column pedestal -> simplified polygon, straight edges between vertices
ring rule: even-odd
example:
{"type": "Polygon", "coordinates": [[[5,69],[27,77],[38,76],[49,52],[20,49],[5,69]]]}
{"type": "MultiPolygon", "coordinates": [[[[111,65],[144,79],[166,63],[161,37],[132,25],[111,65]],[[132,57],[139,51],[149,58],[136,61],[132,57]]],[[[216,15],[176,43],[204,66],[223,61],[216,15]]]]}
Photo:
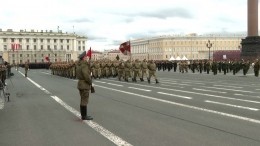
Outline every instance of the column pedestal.
{"type": "Polygon", "coordinates": [[[241,58],[246,59],[250,59],[250,60],[260,57],[260,36],[249,36],[244,39],[242,39],[241,46],[242,44],[241,57],[241,58]]]}

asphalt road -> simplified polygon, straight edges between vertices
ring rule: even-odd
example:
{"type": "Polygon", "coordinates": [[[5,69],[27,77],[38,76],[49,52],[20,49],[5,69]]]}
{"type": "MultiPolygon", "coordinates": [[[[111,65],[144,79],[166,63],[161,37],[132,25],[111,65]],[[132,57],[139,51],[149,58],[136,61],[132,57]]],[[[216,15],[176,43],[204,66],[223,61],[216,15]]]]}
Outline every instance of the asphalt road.
{"type": "Polygon", "coordinates": [[[168,146],[172,145],[191,146],[209,146],[246,146],[244,145],[256,146],[260,146],[260,77],[254,77],[251,70],[247,76],[244,76],[240,73],[234,76],[230,73],[226,75],[220,74],[215,76],[206,74],[192,73],[157,72],[158,78],[160,83],[156,85],[154,80],[149,84],[145,81],[136,83],[119,81],[115,78],[102,79],[93,81],[97,93],[90,94],[90,102],[88,108],[89,115],[93,116],[94,121],[81,121],[79,111],[80,98],[77,88],[77,80],[69,79],[51,75],[49,70],[30,70],[28,74],[28,78],[23,77],[24,70],[20,68],[20,71],[13,70],[14,75],[11,79],[7,79],[8,91],[11,95],[10,102],[5,102],[0,111],[0,145],[17,145],[21,146],[36,145],[70,145],[106,146],[115,145],[156,146],[168,146]]]}

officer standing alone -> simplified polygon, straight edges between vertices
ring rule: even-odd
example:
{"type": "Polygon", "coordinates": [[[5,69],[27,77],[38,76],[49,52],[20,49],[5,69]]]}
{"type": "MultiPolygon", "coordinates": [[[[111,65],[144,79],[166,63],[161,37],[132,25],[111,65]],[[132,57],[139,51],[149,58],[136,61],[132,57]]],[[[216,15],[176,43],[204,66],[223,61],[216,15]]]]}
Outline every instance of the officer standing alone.
{"type": "Polygon", "coordinates": [[[92,117],[87,115],[87,105],[89,101],[89,92],[91,88],[92,82],[90,74],[90,67],[87,61],[84,60],[86,53],[86,51],[85,51],[78,57],[79,59],[79,60],[77,64],[76,71],[76,75],[78,79],[78,82],[77,87],[79,91],[81,98],[80,106],[81,118],[83,120],[93,120],[93,118],[92,117]]]}
{"type": "Polygon", "coordinates": [[[29,66],[28,62],[25,62],[24,69],[25,67],[25,77],[27,77],[28,69],[29,71],[29,66]]]}

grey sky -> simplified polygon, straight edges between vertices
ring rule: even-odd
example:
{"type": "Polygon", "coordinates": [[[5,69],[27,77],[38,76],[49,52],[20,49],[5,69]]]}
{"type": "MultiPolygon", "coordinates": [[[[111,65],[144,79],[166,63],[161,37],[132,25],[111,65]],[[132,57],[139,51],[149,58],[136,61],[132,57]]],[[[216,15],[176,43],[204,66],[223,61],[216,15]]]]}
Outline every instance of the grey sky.
{"type": "Polygon", "coordinates": [[[10,1],[3,1],[0,7],[0,28],[5,29],[13,29],[19,31],[20,29],[49,30],[57,31],[58,26],[64,32],[73,32],[90,37],[86,47],[91,47],[96,50],[113,49],[118,48],[120,42],[133,39],[163,35],[181,34],[196,33],[200,34],[213,33],[237,33],[246,32],[247,28],[247,0],[159,0],[150,1],[146,0],[108,0],[110,1],[98,0],[93,1],[87,0],[14,0],[10,1]]]}

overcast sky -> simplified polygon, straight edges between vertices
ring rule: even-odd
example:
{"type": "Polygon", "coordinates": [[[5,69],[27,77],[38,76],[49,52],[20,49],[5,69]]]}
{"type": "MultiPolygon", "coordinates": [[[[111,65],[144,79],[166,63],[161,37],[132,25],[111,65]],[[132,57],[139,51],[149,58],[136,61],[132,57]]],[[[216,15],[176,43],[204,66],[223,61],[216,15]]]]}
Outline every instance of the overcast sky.
{"type": "Polygon", "coordinates": [[[33,30],[50,30],[57,31],[58,26],[64,32],[71,32],[75,31],[77,34],[84,35],[88,37],[87,47],[90,47],[95,50],[114,49],[119,47],[120,43],[128,40],[149,37],[164,35],[197,33],[197,34],[220,33],[239,33],[247,31],[247,0],[2,0],[0,7],[0,28],[4,29],[13,29],[17,31],[21,29],[33,30]]]}

